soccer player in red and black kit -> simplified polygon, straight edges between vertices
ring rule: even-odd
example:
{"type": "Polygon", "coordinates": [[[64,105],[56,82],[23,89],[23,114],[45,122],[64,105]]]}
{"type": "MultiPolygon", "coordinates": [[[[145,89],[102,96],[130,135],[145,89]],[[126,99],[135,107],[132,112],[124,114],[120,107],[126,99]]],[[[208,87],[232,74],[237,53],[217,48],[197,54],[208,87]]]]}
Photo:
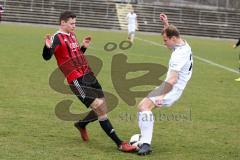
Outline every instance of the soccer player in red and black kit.
{"type": "MultiPolygon", "coordinates": [[[[233,48],[237,48],[240,44],[240,38],[239,38],[237,43],[233,46],[233,48]]],[[[240,71],[240,53],[239,55],[239,73],[240,71]]],[[[236,79],[234,80],[240,82],[240,77],[236,79]]]]}
{"type": "MultiPolygon", "coordinates": [[[[73,92],[81,101],[86,107],[91,107],[92,111],[90,112],[88,116],[96,115],[96,118],[92,118],[91,121],[99,120],[100,125],[106,133],[116,144],[121,151],[128,152],[135,151],[136,147],[132,146],[127,142],[120,140],[114,130],[107,116],[107,107],[103,92],[101,87],[88,64],[87,60],[84,53],[89,45],[92,38],[88,37],[83,39],[83,44],[81,48],[74,33],[76,22],[76,15],[70,11],[66,11],[61,13],[59,21],[60,25],[60,29],[55,33],[53,37],[46,35],[45,40],[45,44],[42,55],[45,60],[48,60],[52,57],[53,53],[57,61],[58,66],[65,76],[73,92]]],[[[81,121],[75,123],[75,127],[79,130],[84,141],[88,141],[88,135],[86,130],[86,126],[90,121],[81,120],[81,121]]]]}

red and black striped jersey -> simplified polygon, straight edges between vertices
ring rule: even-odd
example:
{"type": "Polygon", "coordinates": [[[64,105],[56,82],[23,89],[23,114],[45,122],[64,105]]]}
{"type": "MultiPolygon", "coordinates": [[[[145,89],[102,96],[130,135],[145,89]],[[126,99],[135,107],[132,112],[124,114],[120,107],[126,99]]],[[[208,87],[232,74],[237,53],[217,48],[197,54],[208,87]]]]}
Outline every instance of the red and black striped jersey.
{"type": "Polygon", "coordinates": [[[45,46],[43,50],[43,57],[45,60],[49,60],[54,53],[58,66],[65,76],[66,77],[69,84],[74,80],[88,73],[92,73],[91,69],[88,64],[88,62],[84,54],[86,48],[80,46],[74,33],[66,33],[58,31],[53,37],[52,42],[52,47],[49,49],[45,46]]]}

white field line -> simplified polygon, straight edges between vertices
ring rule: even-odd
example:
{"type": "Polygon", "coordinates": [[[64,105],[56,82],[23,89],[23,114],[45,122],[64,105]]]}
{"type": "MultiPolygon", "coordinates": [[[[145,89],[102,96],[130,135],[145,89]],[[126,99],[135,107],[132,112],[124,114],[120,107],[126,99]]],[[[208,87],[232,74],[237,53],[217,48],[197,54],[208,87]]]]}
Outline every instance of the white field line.
{"type": "MultiPolygon", "coordinates": [[[[204,58],[198,57],[200,56],[193,55],[195,59],[197,59],[201,61],[209,64],[223,69],[231,72],[239,74],[239,73],[238,71],[233,69],[220,64],[218,64],[212,61],[208,60],[204,58]]],[[[160,44],[153,41],[142,39],[138,37],[135,38],[138,39],[138,40],[146,42],[160,47],[165,47],[165,46],[160,44]]]]}

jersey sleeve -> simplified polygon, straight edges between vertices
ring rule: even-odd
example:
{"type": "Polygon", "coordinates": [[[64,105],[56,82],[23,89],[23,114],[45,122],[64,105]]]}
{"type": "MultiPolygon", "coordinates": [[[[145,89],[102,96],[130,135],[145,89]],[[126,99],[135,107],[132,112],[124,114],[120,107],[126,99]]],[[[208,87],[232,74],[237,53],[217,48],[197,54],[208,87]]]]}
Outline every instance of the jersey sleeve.
{"type": "Polygon", "coordinates": [[[83,46],[81,46],[80,51],[82,51],[82,53],[86,53],[84,52],[88,49],[83,46]]]}
{"type": "Polygon", "coordinates": [[[48,60],[51,59],[52,55],[51,48],[48,48],[45,44],[43,48],[42,56],[44,60],[48,60]]]}
{"type": "Polygon", "coordinates": [[[44,46],[42,56],[44,60],[50,60],[52,56],[58,47],[60,45],[61,45],[58,35],[55,35],[52,39],[52,44],[51,48],[48,48],[46,45],[44,46]]]}
{"type": "Polygon", "coordinates": [[[59,37],[59,34],[57,34],[53,37],[51,49],[53,53],[56,52],[57,49],[61,44],[59,37]]]}
{"type": "Polygon", "coordinates": [[[190,55],[186,53],[182,52],[178,52],[174,54],[173,55],[171,58],[171,60],[169,66],[170,70],[180,71],[190,58],[190,55]]]}

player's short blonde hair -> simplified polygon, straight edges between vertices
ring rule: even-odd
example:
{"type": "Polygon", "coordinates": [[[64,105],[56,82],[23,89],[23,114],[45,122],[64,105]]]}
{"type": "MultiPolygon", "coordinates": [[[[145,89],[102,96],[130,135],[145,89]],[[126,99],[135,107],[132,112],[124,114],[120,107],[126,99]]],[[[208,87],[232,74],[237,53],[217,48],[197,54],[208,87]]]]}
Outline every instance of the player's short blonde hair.
{"type": "Polygon", "coordinates": [[[165,35],[169,38],[172,38],[174,36],[178,38],[180,37],[180,33],[178,29],[176,29],[178,28],[173,25],[170,25],[166,27],[162,30],[162,35],[165,34],[167,34],[165,35]]]}

